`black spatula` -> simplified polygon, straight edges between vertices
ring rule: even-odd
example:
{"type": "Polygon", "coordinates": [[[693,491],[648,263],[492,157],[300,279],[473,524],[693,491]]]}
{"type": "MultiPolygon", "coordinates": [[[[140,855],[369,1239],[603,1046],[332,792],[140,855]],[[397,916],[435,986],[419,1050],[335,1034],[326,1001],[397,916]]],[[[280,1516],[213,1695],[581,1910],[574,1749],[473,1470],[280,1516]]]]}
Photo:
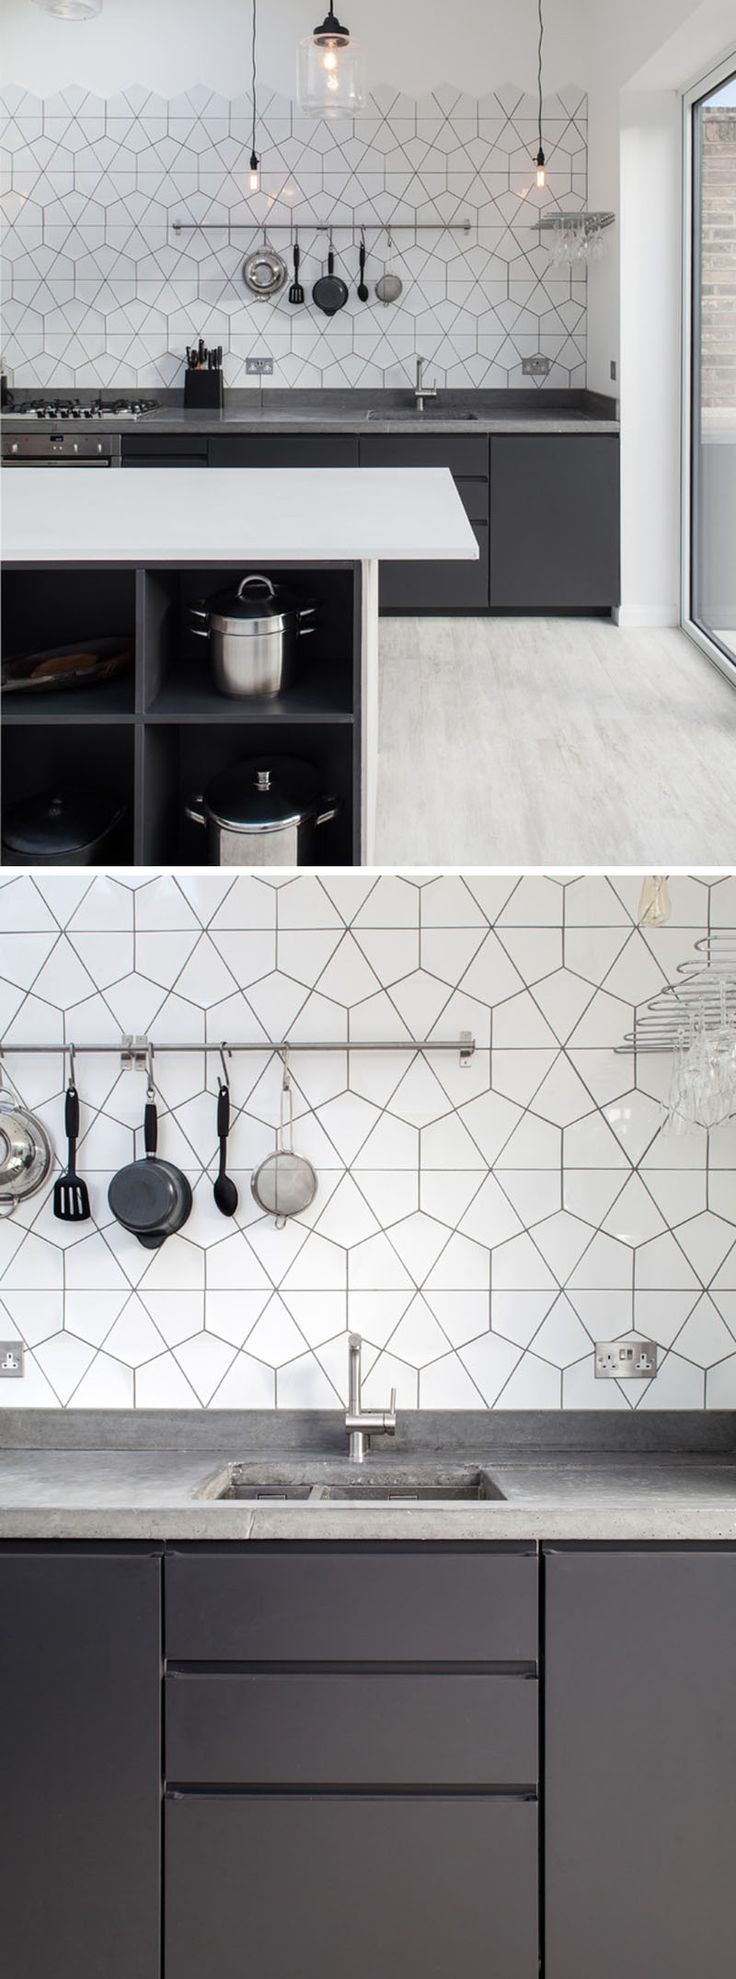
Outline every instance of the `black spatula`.
{"type": "Polygon", "coordinates": [[[71,1081],[67,1088],[65,1102],[65,1131],[68,1143],[67,1170],[55,1181],[53,1195],[53,1214],[59,1220],[75,1222],[90,1219],[90,1208],[87,1184],[76,1174],[76,1147],[80,1122],[79,1099],[76,1087],[71,1081]]]}

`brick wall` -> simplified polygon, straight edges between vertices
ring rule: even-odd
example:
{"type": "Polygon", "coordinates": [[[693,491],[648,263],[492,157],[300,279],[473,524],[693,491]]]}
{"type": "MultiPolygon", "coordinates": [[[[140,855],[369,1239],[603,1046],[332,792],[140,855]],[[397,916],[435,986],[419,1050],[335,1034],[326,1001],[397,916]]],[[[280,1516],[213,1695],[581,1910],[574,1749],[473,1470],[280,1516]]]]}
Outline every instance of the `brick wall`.
{"type": "Polygon", "coordinates": [[[702,192],[702,342],[703,404],[707,407],[736,407],[736,108],[724,106],[705,112],[703,123],[702,192]]]}

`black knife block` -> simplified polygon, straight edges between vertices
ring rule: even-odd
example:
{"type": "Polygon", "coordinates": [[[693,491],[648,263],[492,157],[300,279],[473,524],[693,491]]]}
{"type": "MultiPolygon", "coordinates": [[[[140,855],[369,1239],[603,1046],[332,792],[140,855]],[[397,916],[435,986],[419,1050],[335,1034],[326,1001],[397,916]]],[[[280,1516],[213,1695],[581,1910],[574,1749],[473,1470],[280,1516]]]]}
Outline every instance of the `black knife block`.
{"type": "Polygon", "coordinates": [[[197,409],[221,409],[224,403],[223,376],[222,370],[209,370],[205,368],[197,370],[189,369],[185,370],[184,391],[184,408],[197,409]]]}

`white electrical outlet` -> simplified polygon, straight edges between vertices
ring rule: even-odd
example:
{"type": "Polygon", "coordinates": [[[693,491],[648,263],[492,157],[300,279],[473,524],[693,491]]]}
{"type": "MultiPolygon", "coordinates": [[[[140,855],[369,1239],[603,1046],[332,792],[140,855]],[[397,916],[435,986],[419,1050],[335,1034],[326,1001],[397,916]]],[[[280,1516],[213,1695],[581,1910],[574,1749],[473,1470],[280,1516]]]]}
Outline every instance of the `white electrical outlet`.
{"type": "Polygon", "coordinates": [[[24,1351],[22,1342],[18,1340],[11,1341],[0,1341],[0,1378],[22,1378],[24,1371],[23,1359],[24,1351]]]}
{"type": "Polygon", "coordinates": [[[657,1344],[650,1340],[628,1340],[623,1340],[595,1343],[595,1378],[608,1379],[650,1379],[657,1374],[657,1344]]]}

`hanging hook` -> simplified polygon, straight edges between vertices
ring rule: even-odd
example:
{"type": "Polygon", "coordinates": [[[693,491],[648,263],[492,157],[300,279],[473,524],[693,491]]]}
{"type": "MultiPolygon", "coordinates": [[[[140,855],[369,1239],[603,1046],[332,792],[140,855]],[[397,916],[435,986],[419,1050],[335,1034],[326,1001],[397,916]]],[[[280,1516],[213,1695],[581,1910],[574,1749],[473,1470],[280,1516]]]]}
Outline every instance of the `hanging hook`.
{"type": "Polygon", "coordinates": [[[156,1090],[154,1072],[154,1045],[149,1041],[146,1047],[147,1094],[148,1102],[155,1102],[156,1094],[156,1090]]]}
{"type": "Polygon", "coordinates": [[[228,1068],[226,1061],[226,1056],[232,1058],[232,1052],[224,1040],[218,1048],[222,1069],[221,1083],[229,1092],[230,1086],[230,1082],[228,1068]]]}
{"type": "Polygon", "coordinates": [[[68,1087],[76,1089],[76,1053],[74,1044],[70,1042],[64,1047],[65,1060],[68,1060],[68,1076],[67,1083],[68,1087]]]}

